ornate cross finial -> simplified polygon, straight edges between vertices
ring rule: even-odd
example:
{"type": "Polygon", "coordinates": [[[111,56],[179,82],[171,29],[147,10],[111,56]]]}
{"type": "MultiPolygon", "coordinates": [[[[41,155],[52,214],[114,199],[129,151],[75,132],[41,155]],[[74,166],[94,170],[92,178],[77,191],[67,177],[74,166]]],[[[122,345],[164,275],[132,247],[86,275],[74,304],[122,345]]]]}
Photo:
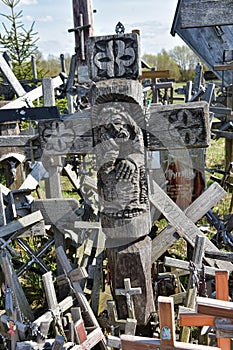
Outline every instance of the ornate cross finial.
{"type": "Polygon", "coordinates": [[[118,22],[115,28],[116,35],[117,34],[124,34],[125,30],[125,29],[124,25],[120,22],[118,22]]]}

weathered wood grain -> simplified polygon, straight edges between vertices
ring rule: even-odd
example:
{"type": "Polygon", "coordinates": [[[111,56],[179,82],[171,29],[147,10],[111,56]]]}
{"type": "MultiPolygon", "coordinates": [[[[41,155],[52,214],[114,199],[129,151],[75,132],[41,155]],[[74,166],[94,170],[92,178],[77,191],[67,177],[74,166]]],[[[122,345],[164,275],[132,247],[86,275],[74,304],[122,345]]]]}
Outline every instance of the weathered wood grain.
{"type": "Polygon", "coordinates": [[[203,147],[208,147],[210,140],[210,131],[209,118],[208,103],[201,101],[202,102],[197,102],[175,105],[167,105],[158,107],[154,106],[151,107],[147,128],[147,137],[149,150],[175,149],[203,147]]]}
{"type": "Polygon", "coordinates": [[[220,252],[212,251],[206,251],[205,254],[205,256],[213,259],[217,259],[216,258],[220,260],[232,262],[233,260],[233,253],[229,252],[219,251],[220,252]]]}
{"type": "MultiPolygon", "coordinates": [[[[174,227],[181,236],[184,237],[194,248],[196,235],[205,236],[194,224],[175,203],[171,200],[165,192],[154,182],[155,194],[151,195],[151,201],[161,212],[174,227]]],[[[217,266],[220,268],[232,271],[233,265],[228,263],[227,265],[223,264],[220,260],[212,260],[208,259],[207,261],[210,266],[217,266]]],[[[217,251],[219,251],[217,247],[209,240],[206,240],[206,249],[217,251]]]]}
{"type": "Polygon", "coordinates": [[[196,301],[197,309],[198,313],[215,316],[215,317],[232,318],[233,312],[233,306],[232,302],[213,299],[209,298],[197,297],[196,301]]]}
{"type": "MultiPolygon", "coordinates": [[[[174,267],[185,270],[190,271],[190,266],[189,262],[182,260],[169,257],[165,257],[165,266],[174,267]]],[[[207,266],[205,266],[205,268],[206,274],[211,276],[215,276],[215,274],[218,269],[213,267],[207,266]]],[[[201,268],[199,268],[198,271],[201,272],[201,268]]]]}
{"type": "Polygon", "coordinates": [[[146,236],[146,237],[137,242],[129,244],[126,246],[118,246],[115,248],[107,249],[106,253],[108,258],[110,271],[111,271],[111,277],[112,289],[114,293],[114,299],[117,303],[118,311],[120,319],[125,319],[129,317],[127,309],[126,298],[115,293],[116,289],[123,289],[123,282],[124,278],[130,278],[133,287],[140,287],[143,293],[133,296],[135,311],[135,316],[138,325],[145,325],[150,315],[150,313],[154,311],[154,307],[153,292],[151,282],[151,272],[148,268],[151,263],[150,251],[151,249],[151,242],[150,238],[146,236]]]}
{"type": "Polygon", "coordinates": [[[79,208],[79,203],[76,199],[62,198],[56,198],[52,199],[40,199],[36,200],[32,203],[31,208],[32,212],[40,210],[44,219],[46,225],[54,225],[58,228],[69,229],[74,229],[74,223],[79,221],[80,217],[78,216],[77,211],[79,208]]]}
{"type": "MultiPolygon", "coordinates": [[[[188,208],[184,210],[185,215],[191,220],[195,223],[197,221],[203,216],[204,216],[206,212],[216,205],[226,194],[225,190],[217,183],[215,182],[192,203],[188,208]]],[[[168,248],[174,244],[179,237],[180,237],[173,226],[168,225],[165,229],[160,232],[158,236],[155,237],[152,241],[152,262],[156,261],[162,254],[166,252],[168,248]]]]}
{"type": "Polygon", "coordinates": [[[181,8],[181,27],[184,28],[200,27],[215,26],[229,25],[233,24],[233,0],[220,0],[222,1],[216,0],[183,0],[181,8]]]}
{"type": "Polygon", "coordinates": [[[24,216],[24,217],[17,219],[19,220],[11,221],[8,225],[0,227],[0,237],[4,237],[13,233],[18,232],[18,236],[19,235],[24,231],[28,230],[30,226],[31,226],[38,222],[43,220],[43,217],[40,211],[35,211],[35,212],[24,216]]]}
{"type": "Polygon", "coordinates": [[[16,147],[25,147],[30,140],[32,141],[38,137],[38,135],[10,135],[8,136],[0,136],[0,147],[9,147],[13,145],[16,147]]]}
{"type": "MultiPolygon", "coordinates": [[[[232,25],[227,25],[223,28],[219,26],[191,28],[181,28],[181,13],[182,1],[179,1],[177,5],[176,11],[172,26],[171,33],[173,36],[177,33],[181,38],[201,59],[209,68],[212,72],[214,66],[222,63],[223,59],[223,53],[226,48],[231,48],[233,27],[232,25]]],[[[215,75],[216,74],[221,81],[223,80],[223,85],[228,86],[232,84],[232,74],[230,71],[224,72],[224,78],[221,72],[216,71],[215,75]]],[[[199,19],[202,23],[203,17],[203,13],[201,13],[199,19]]],[[[197,1],[198,6],[204,1],[197,1]]],[[[214,1],[220,3],[226,3],[221,1],[214,1]]],[[[213,23],[214,25],[217,23],[213,23]]]]}

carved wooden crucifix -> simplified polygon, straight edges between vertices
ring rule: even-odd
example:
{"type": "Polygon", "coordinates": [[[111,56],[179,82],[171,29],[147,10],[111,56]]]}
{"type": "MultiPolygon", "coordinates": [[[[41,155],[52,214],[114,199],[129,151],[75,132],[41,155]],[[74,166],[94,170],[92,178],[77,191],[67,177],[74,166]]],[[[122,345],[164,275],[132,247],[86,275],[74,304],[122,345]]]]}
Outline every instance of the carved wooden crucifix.
{"type": "Polygon", "coordinates": [[[119,316],[124,319],[128,317],[125,299],[118,295],[118,290],[122,289],[124,280],[129,277],[133,287],[141,287],[143,293],[134,296],[135,308],[135,317],[139,326],[145,325],[154,309],[153,291],[151,281],[150,263],[151,253],[151,241],[148,235],[151,228],[151,222],[148,197],[148,187],[146,169],[146,157],[147,149],[153,150],[168,149],[179,149],[197,147],[206,147],[208,143],[208,107],[206,103],[190,104],[179,106],[164,106],[159,109],[152,108],[150,116],[146,116],[143,105],[142,85],[138,81],[141,72],[139,36],[135,33],[98,37],[91,37],[87,41],[90,77],[94,83],[91,90],[92,118],[92,124],[94,139],[94,148],[97,159],[97,179],[102,229],[106,236],[107,253],[110,270],[112,289],[117,304],[119,316]]]}
{"type": "Polygon", "coordinates": [[[151,108],[150,114],[144,109],[142,86],[138,79],[141,74],[140,48],[139,37],[136,33],[89,38],[87,42],[90,78],[93,82],[90,93],[91,109],[57,120],[40,122],[39,126],[43,155],[49,156],[67,154],[95,153],[97,160],[97,180],[100,210],[101,225],[106,237],[106,243],[113,295],[116,302],[120,319],[127,319],[128,315],[126,301],[124,296],[117,296],[115,290],[124,288],[124,278],[129,278],[133,288],[141,287],[143,293],[134,296],[135,316],[140,327],[145,325],[154,309],[154,301],[151,280],[151,240],[149,236],[152,224],[150,216],[149,195],[147,177],[147,151],[154,151],[170,149],[184,150],[183,154],[188,161],[188,148],[208,147],[209,136],[208,107],[207,102],[197,102],[181,105],[171,105],[151,108]]]}

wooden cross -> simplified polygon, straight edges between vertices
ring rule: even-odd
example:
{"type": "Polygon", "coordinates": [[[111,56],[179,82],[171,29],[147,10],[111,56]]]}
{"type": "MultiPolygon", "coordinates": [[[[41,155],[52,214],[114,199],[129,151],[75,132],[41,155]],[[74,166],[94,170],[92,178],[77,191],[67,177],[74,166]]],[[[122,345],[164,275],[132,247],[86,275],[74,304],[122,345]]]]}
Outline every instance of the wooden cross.
{"type": "MultiPolygon", "coordinates": [[[[211,316],[206,314],[194,312],[192,311],[187,312],[188,310],[184,308],[180,307],[179,313],[180,325],[183,326],[215,326],[216,322],[217,314],[215,316],[211,316]]],[[[228,301],[229,299],[228,273],[227,271],[216,271],[215,275],[216,293],[216,299],[221,300],[228,301]]],[[[218,338],[218,346],[223,349],[230,350],[230,339],[218,338]]]]}
{"type": "MultiPolygon", "coordinates": [[[[24,107],[26,106],[27,108],[28,104],[27,101],[32,101],[37,99],[41,97],[43,94],[42,86],[40,86],[36,88],[27,93],[24,94],[20,97],[13,101],[12,101],[0,108],[0,110],[7,109],[12,109],[24,107]]],[[[58,77],[53,78],[53,88],[59,87],[63,82],[59,75],[58,77]]]]}
{"type": "MultiPolygon", "coordinates": [[[[205,237],[205,236],[193,223],[174,202],[168,196],[154,181],[155,190],[155,194],[150,197],[151,201],[164,215],[168,220],[176,229],[182,238],[183,236],[194,248],[195,240],[197,235],[205,237]]],[[[227,263],[227,265],[220,260],[213,261],[212,259],[207,259],[208,264],[211,266],[215,266],[216,263],[219,268],[226,269],[232,272],[233,265],[227,263]]],[[[206,249],[214,251],[219,251],[218,249],[211,241],[207,240],[206,243],[206,249]]]]}
{"type": "MultiPolygon", "coordinates": [[[[215,182],[209,186],[207,190],[202,193],[188,208],[184,210],[184,214],[191,220],[195,223],[197,221],[200,219],[226,195],[225,190],[219,185],[215,182]]],[[[170,246],[175,243],[180,236],[176,232],[176,228],[170,225],[169,225],[159,233],[160,234],[155,237],[152,242],[152,262],[153,262],[160,258],[161,255],[165,253],[170,246]]]]}
{"type": "Polygon", "coordinates": [[[37,252],[36,252],[21,238],[17,238],[17,241],[19,244],[26,252],[30,257],[31,259],[29,260],[21,266],[17,272],[17,276],[19,276],[33,264],[35,263],[42,268],[43,272],[48,272],[49,270],[48,266],[47,266],[41,258],[41,256],[45,254],[51,247],[54,243],[54,238],[50,238],[47,243],[45,243],[43,247],[37,252]]]}
{"type": "MultiPolygon", "coordinates": [[[[90,348],[94,347],[98,342],[102,350],[103,349],[108,350],[105,342],[105,338],[99,326],[99,324],[82,290],[78,281],[74,282],[70,281],[74,292],[77,299],[85,317],[84,322],[88,322],[85,324],[89,326],[94,326],[95,329],[91,332],[87,338],[85,345],[81,346],[76,349],[81,349],[90,348]]],[[[66,275],[72,270],[72,268],[65,253],[63,248],[61,246],[55,249],[60,263],[66,275]]]]}
{"type": "Polygon", "coordinates": [[[50,271],[49,271],[42,276],[46,298],[48,305],[48,307],[52,315],[52,317],[47,324],[45,322],[42,326],[44,330],[41,329],[42,332],[44,336],[48,336],[47,335],[51,321],[53,320],[58,333],[64,336],[64,332],[61,321],[61,317],[59,305],[57,301],[56,293],[54,288],[52,272],[50,271]]]}
{"type": "MultiPolygon", "coordinates": [[[[152,107],[146,123],[145,117],[142,107],[143,98],[142,87],[138,80],[141,73],[141,66],[139,44],[140,39],[136,33],[123,35],[89,38],[87,44],[90,70],[90,77],[95,83],[90,94],[90,99],[93,109],[56,122],[52,121],[40,122],[39,126],[41,143],[44,155],[51,156],[59,154],[86,153],[94,152],[100,155],[98,159],[98,192],[105,195],[103,207],[107,206],[101,214],[101,224],[108,241],[107,246],[122,247],[107,250],[113,277],[112,282],[114,291],[121,287],[123,279],[129,277],[133,285],[137,277],[130,265],[139,267],[136,275],[140,276],[142,294],[135,296],[135,304],[140,305],[148,305],[143,308],[135,307],[136,317],[139,323],[145,324],[154,308],[153,293],[151,284],[146,282],[152,280],[148,266],[151,261],[150,255],[151,241],[147,236],[151,228],[147,183],[144,179],[145,169],[145,146],[150,151],[166,149],[170,147],[182,149],[182,148],[207,147],[209,139],[208,104],[204,102],[173,106],[152,107]],[[108,110],[111,115],[113,110],[127,120],[121,123],[128,126],[122,133],[126,135],[131,134],[130,139],[133,143],[128,142],[127,147],[121,147],[120,143],[115,147],[116,138],[109,137],[108,133],[115,133],[113,124],[108,118],[108,110]],[[111,188],[99,186],[100,182],[105,183],[108,172],[101,168],[105,155],[113,158],[118,146],[121,154],[114,159],[113,173],[108,177],[111,188]],[[108,208],[108,202],[113,194],[117,197],[116,206],[122,206],[120,213],[114,206],[113,212],[108,208]],[[118,181],[118,176],[123,177],[132,174],[135,168],[135,182],[129,181],[118,181]],[[124,210],[127,201],[135,204],[124,210]],[[144,190],[138,197],[136,187],[144,190]],[[120,97],[125,103],[116,104],[120,97]],[[118,167],[119,174],[114,178],[114,173],[118,167]],[[128,186],[131,191],[125,191],[124,186],[128,186]],[[124,245],[130,241],[130,248],[124,245]],[[146,262],[144,251],[150,252],[146,256],[146,262]],[[117,55],[112,54],[113,47],[117,55]],[[144,145],[143,134],[146,141],[144,145]],[[127,275],[130,270],[132,275],[127,275]],[[193,137],[194,129],[196,137],[193,137]],[[113,181],[109,178],[113,175],[113,181]],[[131,195],[134,199],[130,200],[131,195]],[[119,166],[115,167],[118,162],[119,166]]],[[[119,310],[123,313],[118,317],[127,319],[127,306],[120,302],[119,310]]]]}
{"type": "Polygon", "coordinates": [[[43,218],[40,212],[36,210],[36,212],[23,216],[25,217],[20,218],[17,220],[12,221],[6,225],[0,227],[0,237],[1,239],[8,236],[12,237],[12,235],[17,236],[19,236],[29,229],[34,225],[39,222],[43,220],[43,218]]]}
{"type": "Polygon", "coordinates": [[[134,319],[135,319],[135,315],[134,306],[132,298],[132,295],[139,294],[143,293],[142,292],[141,288],[139,287],[132,288],[131,285],[130,278],[125,278],[124,281],[124,289],[116,289],[115,291],[116,295],[122,295],[126,297],[126,301],[128,313],[128,317],[134,319]]]}
{"type": "MultiPolygon", "coordinates": [[[[111,328],[111,332],[113,336],[118,335],[122,332],[124,332],[124,334],[129,334],[134,335],[136,331],[136,327],[137,323],[136,319],[128,318],[125,320],[122,319],[118,319],[116,305],[115,301],[111,300],[108,300],[107,303],[108,318],[108,322],[111,328]]],[[[110,346],[109,344],[108,342],[108,346],[110,346]]]]}
{"type": "MultiPolygon", "coordinates": [[[[40,337],[40,335],[44,336],[45,335],[46,337],[46,332],[48,332],[49,328],[49,326],[54,319],[54,315],[52,311],[53,310],[49,310],[35,320],[33,322],[31,326],[32,330],[33,333],[38,336],[38,341],[40,337]],[[39,330],[40,332],[37,331],[39,330]]],[[[65,299],[58,303],[59,312],[62,313],[69,309],[73,306],[73,300],[71,296],[69,296],[65,298],[65,299]]]]}
{"type": "Polygon", "coordinates": [[[185,343],[176,341],[175,327],[174,320],[174,310],[173,299],[169,297],[165,297],[159,296],[158,300],[159,310],[160,327],[161,331],[160,339],[135,336],[121,335],[121,340],[122,350],[146,350],[144,349],[157,350],[175,349],[184,350],[202,350],[221,349],[215,347],[185,343]]]}

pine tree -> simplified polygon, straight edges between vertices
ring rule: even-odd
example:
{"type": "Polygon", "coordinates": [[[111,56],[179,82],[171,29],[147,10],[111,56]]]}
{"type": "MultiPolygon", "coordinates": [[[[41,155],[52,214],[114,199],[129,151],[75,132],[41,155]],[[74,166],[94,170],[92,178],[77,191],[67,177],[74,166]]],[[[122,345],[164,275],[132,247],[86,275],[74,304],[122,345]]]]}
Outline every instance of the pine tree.
{"type": "Polygon", "coordinates": [[[32,78],[31,66],[30,59],[32,55],[36,53],[38,49],[36,43],[39,39],[37,36],[38,32],[34,32],[34,21],[31,25],[27,30],[21,20],[23,16],[22,15],[22,10],[16,12],[15,7],[19,4],[21,0],[2,0],[0,1],[10,8],[10,14],[8,15],[1,13],[0,14],[7,19],[10,23],[9,29],[6,24],[2,23],[3,27],[5,31],[5,34],[0,33],[0,45],[2,51],[7,51],[11,59],[12,64],[14,73],[19,80],[28,79],[32,78]]]}

